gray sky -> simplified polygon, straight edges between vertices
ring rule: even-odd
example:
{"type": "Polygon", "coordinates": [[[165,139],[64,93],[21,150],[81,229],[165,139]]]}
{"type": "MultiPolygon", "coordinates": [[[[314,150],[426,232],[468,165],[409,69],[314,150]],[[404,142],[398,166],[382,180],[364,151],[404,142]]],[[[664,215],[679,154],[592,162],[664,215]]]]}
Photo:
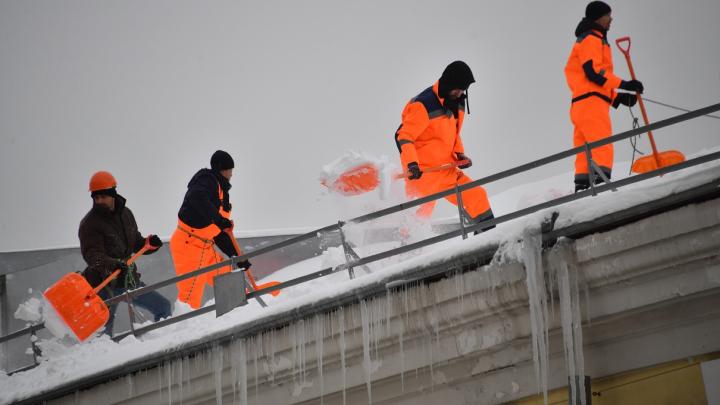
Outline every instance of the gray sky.
{"type": "MultiPolygon", "coordinates": [[[[562,71],[574,40],[573,31],[584,11],[586,1],[365,1],[361,2],[325,1],[20,1],[0,0],[0,251],[77,245],[77,223],[92,205],[86,188],[91,173],[107,169],[115,175],[143,233],[171,235],[187,181],[197,169],[208,166],[211,153],[218,148],[229,151],[237,162],[231,194],[237,228],[251,230],[322,226],[338,220],[337,200],[320,197],[322,190],[317,180],[321,167],[349,149],[397,157],[393,137],[405,102],[435,81],[448,63],[459,58],[471,65],[477,81],[470,89],[470,114],[462,131],[466,150],[476,164],[466,172],[476,179],[571,147],[570,97],[562,71]]],[[[720,102],[720,23],[720,1],[637,0],[614,3],[611,39],[631,35],[633,62],[648,97],[691,109],[720,102]]],[[[688,154],[719,145],[720,122],[706,118],[655,133],[660,149],[678,149],[688,154]]],[[[490,196],[506,187],[573,170],[571,159],[489,188],[490,196]]],[[[631,128],[627,108],[613,113],[614,133],[631,128]]],[[[651,121],[677,114],[674,110],[648,105],[651,121]]],[[[616,73],[628,79],[625,60],[613,45],[616,73]]],[[[625,143],[616,145],[616,161],[630,159],[630,147],[625,143]]]]}

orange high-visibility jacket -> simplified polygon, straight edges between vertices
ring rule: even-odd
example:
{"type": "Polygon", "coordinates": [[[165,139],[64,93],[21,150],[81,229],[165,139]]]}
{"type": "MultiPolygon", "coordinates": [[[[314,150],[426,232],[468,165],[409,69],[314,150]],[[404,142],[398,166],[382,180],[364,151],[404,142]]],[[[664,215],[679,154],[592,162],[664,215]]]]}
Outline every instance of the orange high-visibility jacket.
{"type": "Polygon", "coordinates": [[[595,30],[590,30],[579,35],[573,47],[565,68],[565,74],[568,85],[571,89],[573,102],[579,101],[585,98],[596,96],[611,104],[616,94],[615,89],[619,87],[622,80],[613,73],[613,65],[610,45],[601,33],[595,30]]]}
{"type": "Polygon", "coordinates": [[[407,103],[402,114],[402,122],[395,135],[396,143],[401,155],[401,161],[404,169],[411,162],[416,162],[422,167],[432,167],[456,161],[455,153],[464,153],[463,145],[460,137],[460,133],[465,113],[465,101],[461,100],[458,104],[458,115],[456,119],[452,112],[443,106],[444,99],[438,97],[438,89],[439,83],[435,82],[433,86],[426,89],[407,103]]]}

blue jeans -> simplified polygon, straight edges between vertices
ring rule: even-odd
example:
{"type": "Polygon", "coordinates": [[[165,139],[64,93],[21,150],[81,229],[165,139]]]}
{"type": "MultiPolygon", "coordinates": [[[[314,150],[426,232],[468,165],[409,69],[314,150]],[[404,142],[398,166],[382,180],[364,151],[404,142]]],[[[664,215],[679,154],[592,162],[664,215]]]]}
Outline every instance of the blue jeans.
{"type": "MultiPolygon", "coordinates": [[[[136,305],[150,312],[154,317],[155,322],[159,321],[160,319],[170,317],[172,313],[170,302],[164,297],[156,291],[152,291],[142,295],[133,297],[132,302],[133,306],[136,305]]],[[[97,294],[104,300],[106,300],[112,297],[124,294],[127,289],[120,287],[106,287],[97,294]]],[[[109,311],[109,318],[104,331],[105,334],[112,336],[112,332],[114,323],[114,319],[118,303],[110,304],[109,311]]],[[[141,281],[137,287],[138,288],[145,286],[141,281]]]]}

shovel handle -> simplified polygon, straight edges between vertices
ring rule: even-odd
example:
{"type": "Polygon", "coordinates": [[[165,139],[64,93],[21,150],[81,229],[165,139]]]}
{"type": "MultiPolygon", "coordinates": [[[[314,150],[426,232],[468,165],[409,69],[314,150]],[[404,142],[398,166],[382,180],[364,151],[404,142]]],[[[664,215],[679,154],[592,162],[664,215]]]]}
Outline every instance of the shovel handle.
{"type": "MultiPolygon", "coordinates": [[[[462,160],[444,164],[437,166],[427,168],[422,170],[422,172],[436,172],[453,168],[464,165],[470,162],[470,161],[466,159],[462,160]]],[[[408,171],[403,173],[396,176],[395,178],[398,179],[408,178],[412,174],[408,171]]]]}
{"type": "MultiPolygon", "coordinates": [[[[629,36],[619,38],[615,41],[617,46],[624,55],[627,62],[629,71],[632,79],[636,81],[636,77],[630,55],[631,40],[629,36]],[[623,48],[621,43],[627,42],[627,48],[623,48]]],[[[657,149],[652,132],[653,131],[648,131],[648,138],[650,142],[653,153],[653,157],[658,168],[661,166],[657,149]]],[[[637,99],[645,125],[649,125],[649,119],[640,93],[636,92],[637,99]]]]}
{"type": "MultiPolygon", "coordinates": [[[[87,297],[90,297],[96,294],[119,275],[121,271],[120,269],[116,269],[111,275],[104,280],[96,287],[93,290],[87,297]]],[[[143,254],[147,251],[152,250],[152,246],[149,243],[149,238],[146,238],[145,243],[141,249],[130,258],[127,262],[128,266],[133,263],[143,254]]]]}
{"type": "Polygon", "coordinates": [[[617,39],[615,40],[617,46],[623,54],[628,55],[629,55],[630,50],[631,46],[631,40],[629,36],[625,36],[617,39]],[[625,49],[621,44],[625,42],[627,42],[627,46],[625,49]]]}
{"type": "MultiPolygon", "coordinates": [[[[242,251],[239,246],[232,232],[232,228],[227,228],[223,231],[226,232],[230,238],[235,249],[238,255],[242,255],[242,251]]],[[[245,271],[252,286],[254,290],[258,290],[258,287],[252,274],[249,268],[248,267],[245,271]]]]}

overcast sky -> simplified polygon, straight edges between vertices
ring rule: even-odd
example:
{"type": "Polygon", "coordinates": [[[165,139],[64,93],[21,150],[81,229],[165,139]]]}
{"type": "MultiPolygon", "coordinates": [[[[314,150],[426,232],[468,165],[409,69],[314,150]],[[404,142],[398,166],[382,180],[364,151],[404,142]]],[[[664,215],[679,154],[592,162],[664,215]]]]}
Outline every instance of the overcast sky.
{"type": "MultiPolygon", "coordinates": [[[[0,252],[77,245],[77,224],[92,204],[86,187],[93,171],[111,170],[145,234],[171,235],[188,179],[201,167],[207,167],[213,150],[224,149],[234,157],[236,166],[231,194],[237,228],[248,230],[317,227],[338,221],[337,200],[324,197],[317,179],[322,166],[349,149],[397,158],[393,137],[405,102],[435,81],[449,62],[459,59],[468,62],[478,81],[470,87],[470,108],[463,133],[466,151],[476,164],[466,172],[476,179],[571,147],[572,126],[569,121],[569,94],[562,71],[574,40],[573,30],[584,12],[586,1],[555,0],[551,1],[316,1],[0,1],[0,252]]],[[[720,1],[635,0],[614,3],[610,39],[631,35],[633,60],[648,97],[692,109],[720,102],[720,1]]],[[[655,133],[660,149],[679,149],[688,154],[720,144],[720,121],[704,118],[655,133]]],[[[489,188],[490,196],[508,186],[573,170],[571,159],[489,188]]],[[[627,108],[613,113],[614,133],[631,128],[627,108]]],[[[676,115],[675,111],[649,104],[651,121],[676,115]]],[[[626,61],[613,45],[616,73],[628,79],[626,61]]],[[[625,143],[616,145],[616,160],[630,160],[630,147],[625,143]]]]}

